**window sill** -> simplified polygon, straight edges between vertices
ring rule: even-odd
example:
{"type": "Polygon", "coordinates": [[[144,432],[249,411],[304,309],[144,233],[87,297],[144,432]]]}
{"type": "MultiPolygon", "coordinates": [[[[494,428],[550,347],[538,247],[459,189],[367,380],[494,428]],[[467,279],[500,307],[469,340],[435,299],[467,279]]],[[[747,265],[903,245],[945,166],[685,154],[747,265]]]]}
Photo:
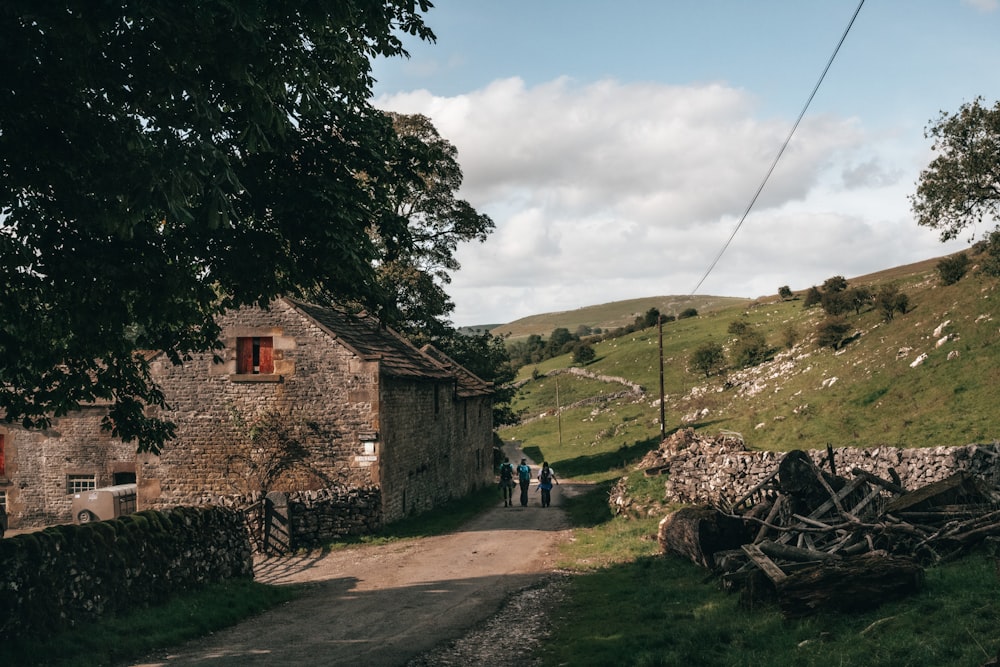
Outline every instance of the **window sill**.
{"type": "Polygon", "coordinates": [[[231,374],[229,377],[230,381],[234,382],[257,383],[279,383],[283,382],[283,376],[279,374],[231,374]]]}

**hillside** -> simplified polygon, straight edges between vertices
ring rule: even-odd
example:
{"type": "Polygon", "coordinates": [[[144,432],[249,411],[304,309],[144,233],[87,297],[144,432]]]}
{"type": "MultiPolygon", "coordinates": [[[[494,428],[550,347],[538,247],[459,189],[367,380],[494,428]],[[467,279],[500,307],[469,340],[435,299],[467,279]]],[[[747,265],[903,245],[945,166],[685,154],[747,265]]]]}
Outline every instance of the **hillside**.
{"type": "MultiPolygon", "coordinates": [[[[896,283],[909,298],[909,309],[888,322],[872,307],[846,317],[853,327],[851,340],[838,351],[816,345],[816,328],[827,316],[820,307],[804,308],[801,291],[785,302],[776,297],[715,303],[716,308],[699,307],[699,316],[663,325],[663,353],[666,433],[683,426],[714,434],[724,430],[739,432],[751,448],[781,450],[835,446],[894,446],[917,447],[987,442],[1000,438],[1000,414],[994,408],[993,392],[1000,377],[1000,300],[997,280],[972,271],[955,285],[943,286],[935,269],[939,258],[847,280],[850,287],[896,283]],[[736,337],[726,331],[732,321],[743,317],[764,336],[774,352],[770,360],[756,367],[707,378],[688,369],[692,352],[706,341],[719,342],[729,353],[736,337]],[[790,334],[798,340],[790,350],[782,344],[790,334]]],[[[581,369],[585,376],[557,374],[572,366],[568,354],[521,370],[522,387],[513,407],[524,416],[523,424],[501,431],[503,438],[515,438],[540,448],[543,456],[567,466],[581,465],[591,453],[617,448],[623,463],[640,455],[659,441],[659,341],[655,327],[628,336],[595,344],[596,360],[581,369]],[[611,377],[619,377],[641,385],[646,394],[603,400],[624,388],[611,377]]],[[[567,321],[562,313],[549,315],[546,326],[567,321]]]]}
{"type": "Polygon", "coordinates": [[[582,325],[603,330],[610,330],[628,325],[651,308],[655,308],[665,315],[676,315],[687,308],[694,308],[700,313],[708,313],[721,309],[750,303],[749,299],[732,297],[702,296],[654,296],[613,302],[570,310],[534,315],[500,325],[492,325],[491,334],[499,336],[505,336],[514,341],[535,334],[547,337],[556,328],[563,327],[572,332],[582,325]]]}

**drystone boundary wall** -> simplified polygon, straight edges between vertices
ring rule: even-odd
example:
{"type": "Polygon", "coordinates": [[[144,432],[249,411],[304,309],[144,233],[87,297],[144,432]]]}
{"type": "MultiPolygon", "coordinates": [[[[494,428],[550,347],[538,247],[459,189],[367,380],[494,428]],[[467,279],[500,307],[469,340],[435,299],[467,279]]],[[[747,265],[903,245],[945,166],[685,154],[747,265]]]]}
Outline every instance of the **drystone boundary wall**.
{"type": "MultiPolygon", "coordinates": [[[[734,502],[740,499],[776,469],[784,453],[776,452],[748,451],[739,440],[723,437],[712,440],[700,438],[688,430],[681,430],[663,443],[654,461],[647,458],[643,464],[659,464],[669,476],[665,484],[666,500],[671,502],[715,504],[721,500],[734,502]]],[[[966,471],[981,477],[990,484],[1000,485],[1000,442],[951,447],[915,448],[880,447],[867,449],[850,447],[834,448],[833,453],[837,473],[849,477],[852,469],[859,468],[887,480],[891,479],[890,467],[898,475],[905,489],[912,490],[933,482],[942,480],[959,471],[966,471]]],[[[805,450],[817,465],[828,471],[827,450],[805,450]]]]}
{"type": "Polygon", "coordinates": [[[319,546],[345,537],[372,534],[383,525],[382,496],[380,487],[369,485],[361,487],[335,486],[321,489],[284,492],[256,493],[218,497],[205,497],[202,502],[238,509],[246,515],[249,532],[255,551],[271,554],[290,553],[298,549],[319,546]]]}
{"type": "Polygon", "coordinates": [[[0,641],[17,636],[43,636],[70,625],[164,601],[177,593],[195,590],[223,580],[253,577],[253,560],[242,515],[230,509],[208,506],[175,508],[167,512],[145,511],[112,520],[80,525],[61,525],[0,540],[0,641]]]}

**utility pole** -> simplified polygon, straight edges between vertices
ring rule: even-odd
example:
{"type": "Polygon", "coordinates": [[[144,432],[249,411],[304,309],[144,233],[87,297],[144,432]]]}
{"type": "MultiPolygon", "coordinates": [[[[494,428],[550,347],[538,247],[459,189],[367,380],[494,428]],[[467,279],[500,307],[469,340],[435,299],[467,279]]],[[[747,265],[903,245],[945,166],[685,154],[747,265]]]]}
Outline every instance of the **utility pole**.
{"type": "Polygon", "coordinates": [[[659,389],[660,411],[660,432],[661,442],[665,437],[665,404],[664,381],[663,337],[662,322],[663,318],[662,313],[658,313],[658,320],[659,356],[659,389]]]}
{"type": "Polygon", "coordinates": [[[561,416],[561,410],[559,394],[559,385],[558,374],[555,378],[556,382],[556,403],[557,417],[558,439],[559,445],[561,451],[562,445],[562,439],[561,416]]]}

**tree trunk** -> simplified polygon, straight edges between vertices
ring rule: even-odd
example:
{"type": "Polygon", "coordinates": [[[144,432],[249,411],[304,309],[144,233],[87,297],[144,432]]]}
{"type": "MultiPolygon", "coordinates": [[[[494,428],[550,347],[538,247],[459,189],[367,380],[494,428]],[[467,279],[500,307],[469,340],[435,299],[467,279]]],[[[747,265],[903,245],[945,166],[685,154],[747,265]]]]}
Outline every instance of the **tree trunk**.
{"type": "Polygon", "coordinates": [[[779,602],[783,615],[787,618],[801,618],[819,611],[854,612],[875,608],[885,602],[905,597],[919,590],[923,581],[923,570],[913,559],[904,557],[892,557],[879,554],[866,554],[859,556],[826,562],[790,575],[776,584],[779,602]]]}
{"type": "Polygon", "coordinates": [[[659,524],[658,539],[662,552],[679,555],[707,568],[715,569],[714,554],[719,551],[736,549],[750,540],[749,531],[741,520],[723,515],[715,509],[706,507],[692,507],[681,509],[665,517],[659,524]]]}

